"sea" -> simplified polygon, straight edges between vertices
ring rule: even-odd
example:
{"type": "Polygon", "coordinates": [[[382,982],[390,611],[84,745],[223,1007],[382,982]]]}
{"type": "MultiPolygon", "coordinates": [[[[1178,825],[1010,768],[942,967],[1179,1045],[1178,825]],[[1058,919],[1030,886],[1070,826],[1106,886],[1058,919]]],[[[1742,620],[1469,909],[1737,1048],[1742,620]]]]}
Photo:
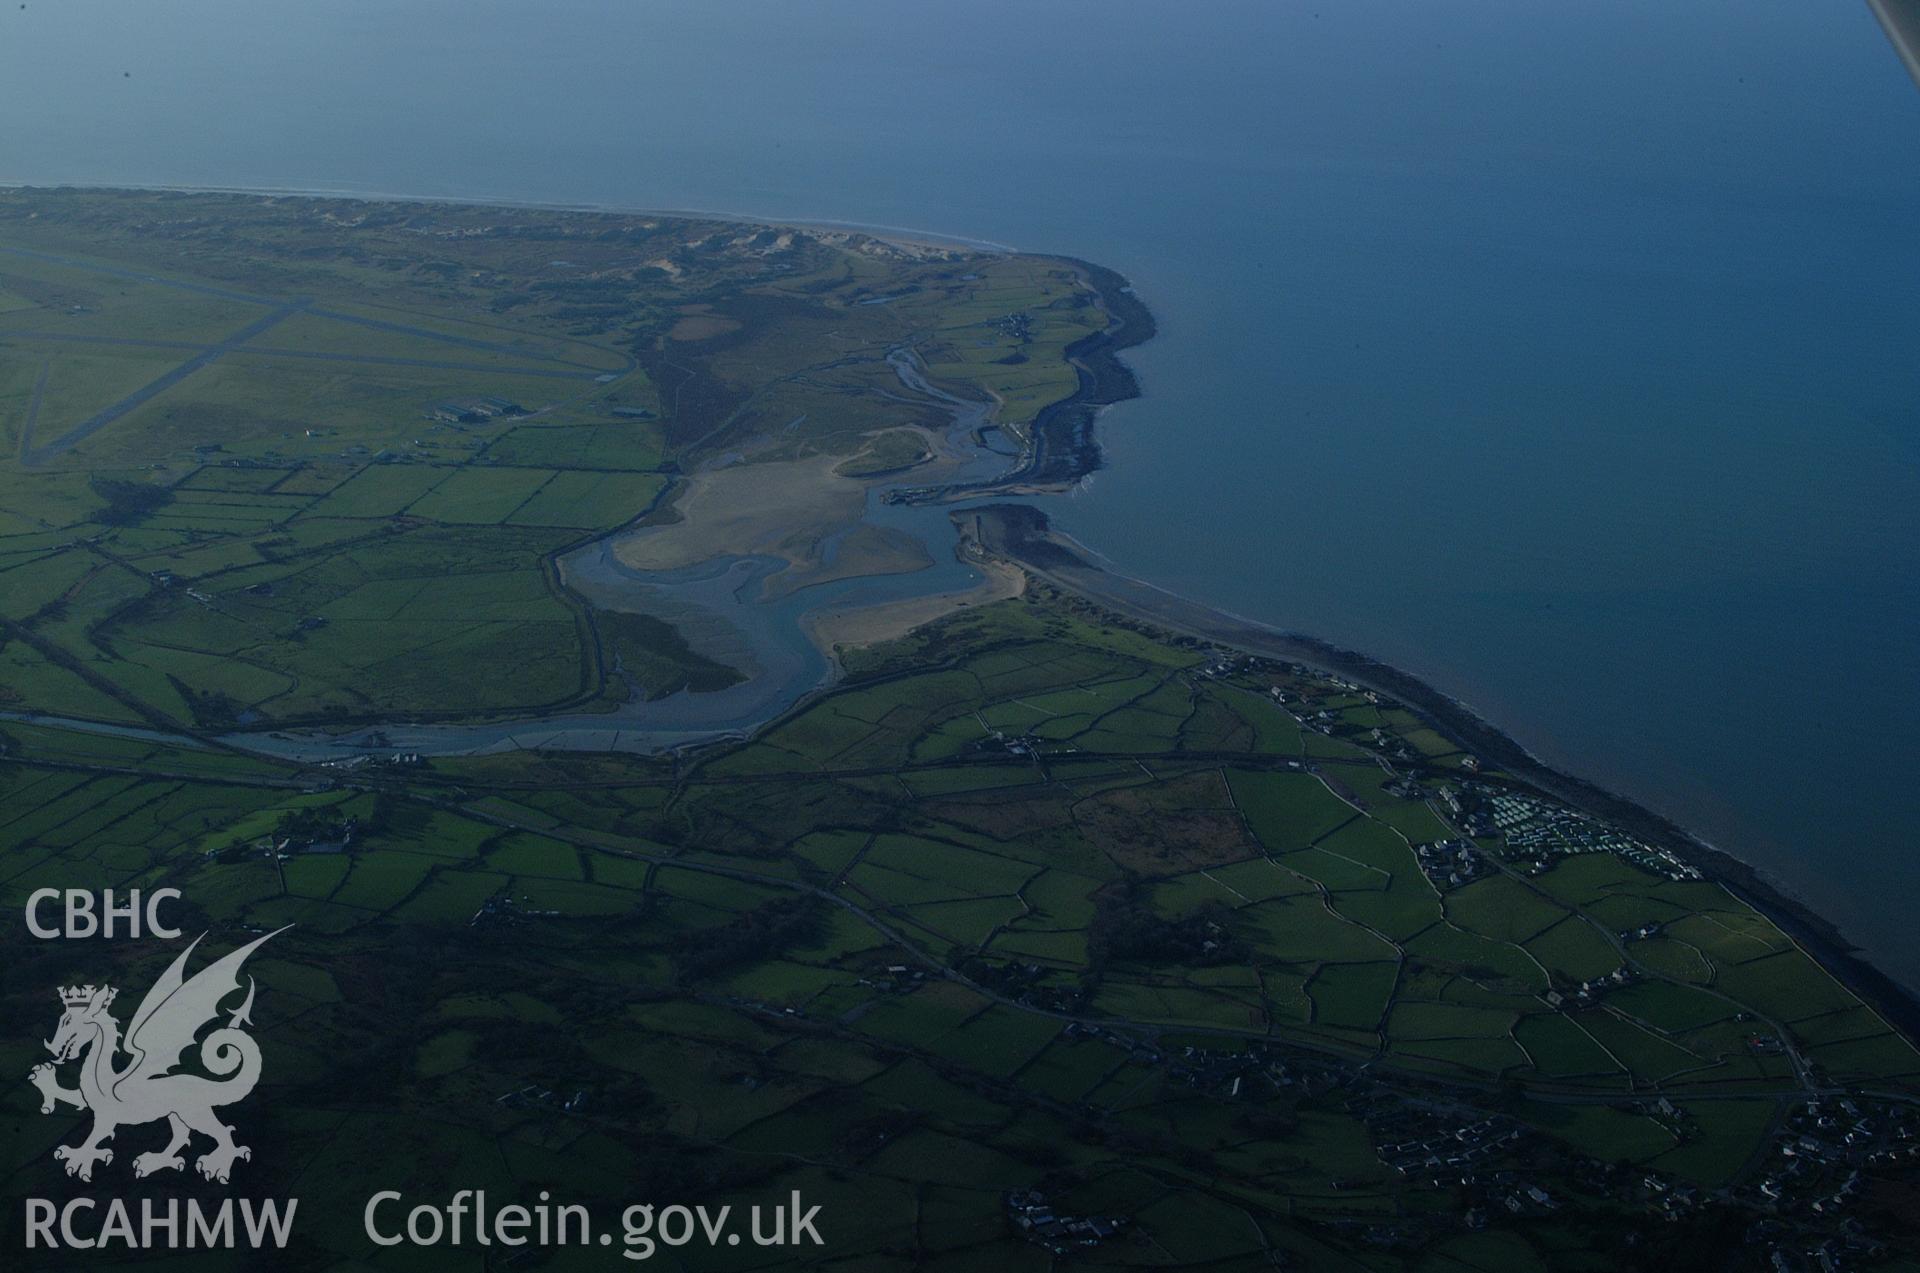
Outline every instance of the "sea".
{"type": "Polygon", "coordinates": [[[1544,758],[1665,812],[1826,915],[1894,977],[1920,987],[1920,587],[1920,97],[1861,0],[1337,0],[407,0],[0,3],[0,181],[295,189],[709,211],[932,232],[1096,260],[1128,275],[1160,320],[1159,338],[1130,355],[1146,392],[1102,418],[1106,468],[1047,511],[1109,566],[1247,617],[1343,643],[1405,667],[1467,702],[1544,758]]]}

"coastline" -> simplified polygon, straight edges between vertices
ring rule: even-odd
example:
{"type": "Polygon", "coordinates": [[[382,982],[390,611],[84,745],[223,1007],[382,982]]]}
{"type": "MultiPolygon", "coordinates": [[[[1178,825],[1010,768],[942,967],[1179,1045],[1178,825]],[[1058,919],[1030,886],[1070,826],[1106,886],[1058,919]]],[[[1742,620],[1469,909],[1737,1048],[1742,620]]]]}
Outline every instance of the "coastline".
{"type": "Polygon", "coordinates": [[[1075,257],[1047,256],[1079,270],[1093,287],[1111,321],[1108,327],[1069,345],[1064,353],[1079,377],[1076,392],[1039,410],[1028,443],[1016,465],[993,477],[979,481],[897,488],[886,495],[887,502],[905,504],[947,503],[978,497],[1062,492],[1097,470],[1103,462],[1094,426],[1106,406],[1141,396],[1136,374],[1117,355],[1150,340],[1158,332],[1155,318],[1124,276],[1110,269],[1075,257]]]}
{"type": "Polygon", "coordinates": [[[265,187],[71,182],[41,183],[0,178],[0,190],[77,190],[104,193],[119,191],[156,194],[229,195],[258,198],[336,200],[360,202],[476,207],[717,221],[756,226],[803,229],[864,236],[905,245],[1017,254],[1018,248],[994,241],[922,229],[836,219],[795,216],[771,216],[728,210],[684,209],[633,206],[609,203],[571,203],[470,195],[433,195],[320,187],[265,187]]]}
{"type": "MultiPolygon", "coordinates": [[[[963,514],[979,528],[977,548],[1089,603],[1158,632],[1181,635],[1320,667],[1392,694],[1519,780],[1605,819],[1692,862],[1771,918],[1823,966],[1909,1036],[1920,1036],[1920,996],[1871,964],[1831,921],[1763,878],[1755,868],[1629,798],[1545,764],[1470,707],[1400,669],[1313,636],[1277,630],[1232,616],[1095,565],[1066,537],[1053,530],[1043,511],[1023,505],[970,505],[963,514]]],[[[986,482],[904,489],[889,498],[898,503],[935,503],[1062,490],[1097,470],[1102,461],[1094,424],[1105,406],[1140,396],[1139,381],[1118,355],[1153,338],[1155,318],[1121,274],[1081,259],[1041,253],[1085,273],[1114,322],[1065,351],[1080,375],[1076,391],[1038,413],[1026,452],[1012,469],[986,482]]],[[[23,182],[0,182],[5,187],[127,191],[510,208],[701,219],[814,230],[977,251],[1008,252],[1006,245],[898,228],[709,212],[540,203],[509,199],[364,193],[351,191],[58,183],[46,188],[23,182]]],[[[757,732],[839,682],[833,671],[788,709],[774,712],[746,732],[757,732]]],[[[551,718],[535,717],[505,723],[535,731],[551,718]]],[[[703,740],[686,736],[667,746],[699,745],[703,740]]],[[[821,654],[837,665],[829,640],[821,654]]],[[[735,729],[708,737],[738,737],[735,729]]],[[[819,647],[817,629],[805,633],[819,647]]]]}
{"type": "Polygon", "coordinates": [[[996,487],[1019,486],[1069,487],[1101,467],[1101,454],[1095,431],[1096,420],[1106,406],[1142,396],[1136,374],[1118,356],[1157,335],[1156,319],[1125,277],[1108,268],[1074,257],[1055,257],[1083,272],[1100,297],[1101,304],[1113,321],[1108,328],[1069,345],[1065,354],[1080,375],[1076,393],[1043,409],[1035,418],[1032,443],[1021,463],[989,485],[996,487]]]}
{"type": "MultiPolygon", "coordinates": [[[[1025,504],[985,504],[952,513],[957,532],[984,557],[1012,562],[1034,577],[1151,631],[1198,639],[1260,655],[1289,659],[1346,677],[1403,701],[1439,728],[1520,781],[1678,855],[1767,916],[1828,971],[1907,1036],[1920,1039],[1920,990],[1910,989],[1869,961],[1834,922],[1766,879],[1756,868],[1629,797],[1549,765],[1464,703],[1400,668],[1317,637],[1280,630],[1223,612],[1094,564],[1071,538],[1053,530],[1044,511],[1025,504]]],[[[1138,379],[1117,356],[1155,334],[1154,318],[1121,274],[1085,261],[1061,257],[1086,272],[1119,324],[1067,351],[1082,375],[1079,390],[1037,417],[1032,458],[992,485],[1003,493],[1026,483],[1069,484],[1097,470],[1102,460],[1092,424],[1105,406],[1139,396],[1138,379]]],[[[931,490],[919,498],[933,503],[941,497],[931,490]]]]}
{"type": "Polygon", "coordinates": [[[1110,614],[1118,624],[1163,637],[1187,638],[1260,656],[1302,663],[1346,678],[1394,698],[1519,782],[1675,853],[1773,921],[1824,968],[1908,1037],[1920,1036],[1920,997],[1864,958],[1835,924],[1765,879],[1755,868],[1627,797],[1546,764],[1467,705],[1405,671],[1359,652],[1304,634],[1282,631],[1221,612],[1137,580],[1113,573],[1087,560],[1069,538],[1053,530],[1044,512],[1027,505],[995,504],[969,508],[962,514],[984,555],[1016,563],[1038,580],[1110,614]]]}

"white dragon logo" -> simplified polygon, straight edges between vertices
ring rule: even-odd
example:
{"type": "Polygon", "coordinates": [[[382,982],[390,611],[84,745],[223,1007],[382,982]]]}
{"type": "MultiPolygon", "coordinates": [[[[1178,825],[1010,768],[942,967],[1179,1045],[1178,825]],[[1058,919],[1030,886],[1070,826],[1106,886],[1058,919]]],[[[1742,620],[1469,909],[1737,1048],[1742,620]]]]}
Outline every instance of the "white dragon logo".
{"type": "Polygon", "coordinates": [[[250,1148],[233,1143],[233,1128],[214,1115],[214,1108],[242,1101],[256,1086],[262,1069],[258,1044],[239,1027],[251,1024],[254,982],[247,977],[246,1000],[199,1043],[199,1064],[215,1078],[175,1071],[203,1028],[219,1017],[221,1002],[241,989],[238,972],[250,953],[285,928],[254,940],[187,979],[182,975],[188,959],[205,934],[189,945],[149,990],[129,1023],[124,1041],[109,1008],[118,992],[110,986],[61,988],[64,1011],[52,1040],[45,1042],[55,1061],[35,1066],[28,1079],[42,1093],[42,1114],[64,1104],[93,1111],[94,1124],[84,1143],[54,1149],[69,1174],[90,1182],[95,1163],[112,1163],[113,1151],[104,1147],[119,1127],[167,1119],[172,1137],[165,1149],[138,1154],[133,1163],[135,1177],[184,1168],[182,1153],[196,1131],[214,1140],[214,1147],[196,1159],[196,1170],[207,1179],[227,1184],[234,1161],[251,1158],[250,1148]],[[83,1055],[77,1089],[59,1087],[56,1067],[83,1055]],[[116,1070],[115,1059],[123,1050],[132,1060],[116,1070]]]}

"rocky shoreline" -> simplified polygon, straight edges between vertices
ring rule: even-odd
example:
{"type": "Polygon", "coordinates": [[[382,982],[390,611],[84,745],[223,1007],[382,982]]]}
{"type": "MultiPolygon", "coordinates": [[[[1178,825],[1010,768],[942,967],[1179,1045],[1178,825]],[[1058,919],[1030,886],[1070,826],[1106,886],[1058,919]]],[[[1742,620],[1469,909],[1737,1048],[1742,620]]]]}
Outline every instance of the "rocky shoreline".
{"type": "Polygon", "coordinates": [[[1102,466],[1094,425],[1104,407],[1141,396],[1136,376],[1117,355],[1151,339],[1157,331],[1153,314],[1133,292],[1130,283],[1115,271],[1075,258],[1058,258],[1083,274],[1093,286],[1112,321],[1107,327],[1068,346],[1064,354],[1079,376],[1076,392],[1042,409],[1035,418],[1028,444],[1017,466],[988,480],[896,489],[885,496],[889,503],[939,503],[994,494],[1012,494],[1064,490],[1102,466]]]}
{"type": "Polygon", "coordinates": [[[1080,387],[1074,395],[1045,409],[1036,417],[1030,458],[1018,480],[1039,484],[1069,486],[1101,467],[1101,457],[1093,425],[1104,407],[1141,396],[1136,375],[1117,355],[1151,339],[1158,332],[1152,313],[1134,293],[1129,282],[1118,273],[1085,261],[1069,259],[1091,281],[1112,321],[1108,328],[1071,345],[1065,353],[1080,374],[1080,387]]]}

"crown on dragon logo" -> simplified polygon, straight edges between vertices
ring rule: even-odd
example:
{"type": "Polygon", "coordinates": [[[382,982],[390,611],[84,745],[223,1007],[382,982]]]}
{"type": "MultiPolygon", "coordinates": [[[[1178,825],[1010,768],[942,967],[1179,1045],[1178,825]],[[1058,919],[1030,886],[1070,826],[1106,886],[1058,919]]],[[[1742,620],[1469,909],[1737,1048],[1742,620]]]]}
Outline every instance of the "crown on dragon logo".
{"type": "Polygon", "coordinates": [[[65,1105],[94,1114],[93,1126],[81,1144],[56,1146],[52,1154],[80,1181],[91,1181],[96,1166],[113,1162],[113,1150],[105,1144],[120,1130],[143,1123],[166,1122],[172,1135],[165,1147],[136,1155],[132,1168],[136,1178],[186,1167],[184,1152],[197,1134],[215,1143],[194,1162],[199,1175],[227,1185],[236,1161],[251,1160],[251,1149],[233,1142],[233,1130],[214,1111],[245,1099],[259,1082],[261,1051],[248,1032],[256,989],[252,978],[241,973],[248,956],[283,929],[258,937],[188,977],[186,965],[205,933],[178,956],[147,992],[126,1027],[107,1010],[118,994],[111,985],[59,986],[64,1012],[53,1038],[44,1042],[51,1059],[32,1067],[27,1080],[40,1091],[43,1115],[65,1105]],[[67,1088],[59,1081],[58,1066],[80,1062],[78,1087],[67,1088]],[[179,1071],[189,1052],[197,1052],[201,1074],[179,1071]],[[244,990],[244,1001],[230,1009],[221,1005],[244,990]]]}

